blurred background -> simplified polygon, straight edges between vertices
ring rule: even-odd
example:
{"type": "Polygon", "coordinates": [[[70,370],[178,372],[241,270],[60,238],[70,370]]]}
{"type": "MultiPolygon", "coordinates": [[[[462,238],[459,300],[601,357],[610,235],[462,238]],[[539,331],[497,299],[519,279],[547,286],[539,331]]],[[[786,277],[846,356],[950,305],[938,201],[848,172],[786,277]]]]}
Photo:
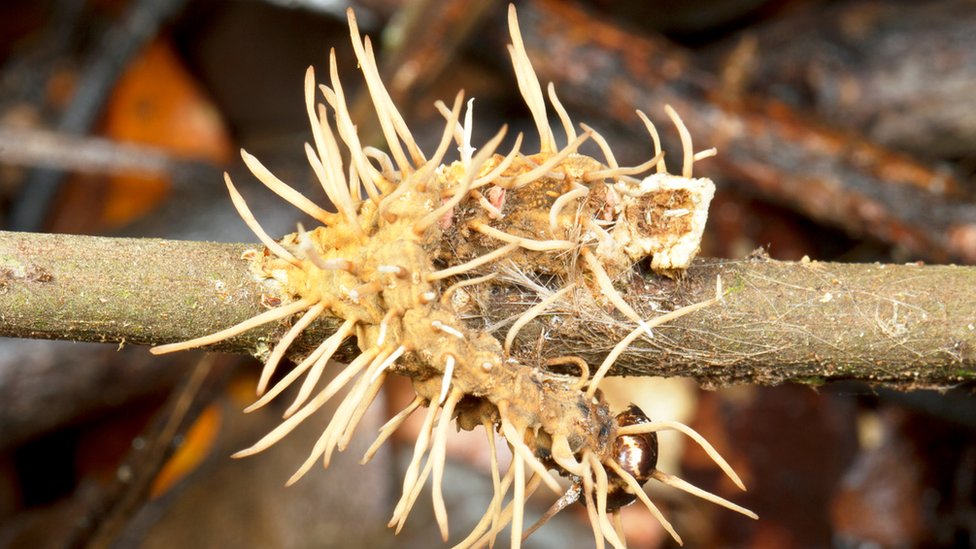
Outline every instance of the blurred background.
{"type": "MultiPolygon", "coordinates": [[[[643,109],[658,123],[671,159],[681,153],[662,106],[672,103],[688,124],[698,149],[717,147],[719,155],[695,166],[718,185],[701,255],[739,259],[762,247],[773,259],[976,264],[976,183],[976,1],[765,0],[553,1],[517,2],[527,48],[542,82],[552,81],[571,115],[605,135],[623,166],[650,158],[651,144],[633,109],[643,109]]],[[[443,128],[432,101],[451,99],[460,87],[475,98],[475,143],[482,142],[503,123],[526,134],[526,152],[537,137],[509,67],[504,2],[382,0],[7,0],[0,3],[0,227],[9,230],[227,241],[254,241],[230,204],[219,174],[228,169],[270,234],[290,233],[301,217],[245,174],[236,149],[244,146],[284,179],[324,204],[301,150],[308,135],[301,87],[307,65],[326,75],[328,48],[336,47],[343,84],[355,103],[361,137],[380,144],[351,51],[344,10],[352,5],[364,31],[373,37],[389,90],[421,144],[433,144],[443,128]]],[[[424,496],[399,537],[385,530],[413,444],[409,426],[366,467],[357,464],[375,429],[413,397],[408,384],[389,384],[383,406],[374,406],[352,447],[326,471],[316,470],[290,489],[282,485],[304,459],[330,414],[324,413],[269,451],[241,461],[228,458],[273,428],[282,409],[241,414],[252,399],[259,364],[249,358],[188,353],[150,358],[146,349],[111,345],[0,339],[0,547],[429,547],[441,544],[424,496]]],[[[607,390],[618,408],[635,401],[653,418],[684,421],[705,435],[741,474],[750,491],[739,494],[693,443],[662,435],[662,468],[758,512],[757,522],[657,485],[648,491],[691,547],[976,547],[976,405],[971,386],[899,392],[857,383],[701,388],[692,380],[627,379],[607,390]]],[[[460,540],[483,513],[492,492],[482,431],[452,438],[446,484],[453,540],[460,540]]],[[[590,547],[593,543],[583,508],[569,508],[529,540],[528,547],[590,547]]],[[[639,505],[623,513],[631,547],[668,547],[674,543],[639,505]]],[[[538,494],[530,513],[536,518],[551,504],[551,494],[538,494]]],[[[582,151],[602,158],[591,142],[582,151]]]]}

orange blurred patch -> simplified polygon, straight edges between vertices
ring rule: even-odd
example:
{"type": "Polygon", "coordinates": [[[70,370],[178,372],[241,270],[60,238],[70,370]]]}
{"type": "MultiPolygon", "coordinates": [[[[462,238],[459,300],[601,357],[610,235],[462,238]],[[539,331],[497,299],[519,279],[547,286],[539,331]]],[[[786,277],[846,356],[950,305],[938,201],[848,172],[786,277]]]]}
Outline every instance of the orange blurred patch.
{"type": "Polygon", "coordinates": [[[154,479],[150,492],[150,498],[155,499],[166,492],[200,465],[212,451],[217,438],[222,420],[221,410],[215,405],[209,405],[200,415],[194,423],[187,431],[182,445],[170,458],[154,479]]]}
{"type": "MultiPolygon", "coordinates": [[[[114,90],[106,111],[103,132],[105,136],[116,140],[160,147],[177,158],[201,160],[219,164],[228,162],[232,153],[232,144],[218,112],[182,64],[167,39],[156,39],[127,69],[114,90]]],[[[102,210],[101,223],[110,226],[119,226],[135,219],[149,210],[167,194],[169,181],[164,177],[133,173],[111,177],[102,210]]]]}

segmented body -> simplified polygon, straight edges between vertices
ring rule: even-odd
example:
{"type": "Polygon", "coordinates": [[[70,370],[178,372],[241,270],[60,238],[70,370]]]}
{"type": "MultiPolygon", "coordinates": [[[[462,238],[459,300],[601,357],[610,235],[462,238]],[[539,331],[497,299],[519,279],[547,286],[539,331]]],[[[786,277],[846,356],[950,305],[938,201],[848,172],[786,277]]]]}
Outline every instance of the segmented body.
{"type": "Polygon", "coordinates": [[[447,540],[447,514],[441,494],[448,427],[453,419],[461,429],[484,428],[493,449],[497,430],[513,450],[513,464],[503,476],[492,453],[495,495],[482,521],[460,546],[482,546],[511,520],[514,547],[521,543],[524,499],[540,482],[563,494],[552,470],[573,480],[573,486],[559,501],[585,500],[598,544],[624,545],[608,517],[623,505],[639,498],[676,538],[681,540],[640,488],[651,477],[753,516],[748,511],[656,470],[657,430],[676,429],[692,436],[738,484],[742,483],[705,440],[682,424],[638,419],[638,409],[614,416],[598,391],[599,383],[621,351],[638,337],[650,337],[653,326],[712,304],[721,297],[647,320],[640,317],[613,286],[613,279],[628,273],[634,263],[649,257],[654,269],[669,273],[685,269],[697,250],[713,188],[711,181],[691,178],[692,162],[711,153],[693,154],[687,131],[670,109],[686,149],[682,176],[667,175],[655,129],[641,112],[655,143],[655,156],[641,167],[620,169],[601,137],[588,127],[578,136],[550,85],[549,97],[564,123],[567,145],[558,149],[546,116],[542,93],[523,47],[512,7],[512,56],[521,89],[539,130],[542,151],[528,156],[520,154],[521,135],[509,154],[496,154],[505,129],[475,152],[471,144],[471,105],[462,124],[460,94],[451,109],[439,105],[447,120],[443,138],[430,160],[420,151],[382,86],[368,37],[362,41],[350,11],[353,42],[393,158],[361,146],[350,118],[332,53],[331,86],[319,88],[335,115],[335,133],[324,105],[316,105],[314,74],[306,77],[306,101],[316,147],[305,146],[311,165],[338,211],[327,212],[280,181],[249,154],[242,154],[251,171],[272,190],[323,224],[273,241],[255,220],[228,177],[226,182],[240,214],[272,253],[255,255],[260,276],[277,281],[290,302],[241,324],[195,340],[154,348],[157,353],[207,345],[261,324],[301,315],[269,355],[258,386],[259,400],[247,410],[259,409],[305,376],[283,424],[237,457],[249,455],[270,447],[344,389],[348,389],[331,422],[291,482],[305,474],[316,461],[344,448],[391,371],[409,376],[418,397],[384,427],[365,459],[411,414],[424,405],[427,410],[391,524],[400,529],[428,477],[433,479],[435,516],[447,540]],[[554,309],[573,310],[578,299],[592,299],[615,308],[619,318],[636,326],[591,375],[589,365],[571,357],[549,361],[575,364],[579,377],[552,374],[530,357],[514,356],[513,345],[521,325],[554,309]],[[538,303],[517,319],[503,340],[463,323],[450,296],[459,286],[487,280],[504,268],[517,273],[545,273],[558,289],[541,288],[538,303]],[[345,321],[338,331],[269,388],[272,376],[292,341],[311,323],[326,315],[345,321]],[[326,362],[346,340],[354,339],[361,352],[340,374],[318,389],[326,362]],[[597,139],[607,158],[607,165],[575,151],[589,138],[597,139]],[[451,164],[441,164],[453,137],[462,157],[451,164]],[[350,155],[347,172],[338,146],[341,141],[350,155]],[[653,169],[659,172],[640,181],[629,176],[653,169]],[[505,508],[500,504],[511,489],[513,501],[505,508]],[[444,249],[445,239],[466,244],[444,249]]]}

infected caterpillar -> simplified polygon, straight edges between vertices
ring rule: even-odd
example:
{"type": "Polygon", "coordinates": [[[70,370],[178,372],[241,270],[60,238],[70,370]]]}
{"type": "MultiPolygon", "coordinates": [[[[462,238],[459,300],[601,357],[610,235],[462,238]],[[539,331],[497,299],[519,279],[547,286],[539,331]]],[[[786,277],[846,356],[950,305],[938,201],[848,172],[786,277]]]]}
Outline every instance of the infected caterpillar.
{"type": "Polygon", "coordinates": [[[690,436],[741,489],[741,480],[703,437],[680,422],[650,421],[635,405],[614,416],[598,387],[618,356],[638,337],[653,337],[653,327],[716,303],[723,294],[718,280],[715,298],[644,320],[623,298],[612,282],[649,257],[655,272],[681,273],[697,252],[714,187],[710,180],[691,178],[694,161],[713,155],[715,150],[694,153],[687,129],[670,106],[665,109],[679,130],[684,151],[681,176],[668,175],[657,132],[647,116],[638,111],[654,143],[654,158],[636,167],[620,167],[603,138],[587,125],[579,135],[550,83],[547,94],[564,127],[567,145],[559,148],[548,121],[543,93],[522,43],[514,7],[510,5],[511,56],[519,86],[540,135],[540,152],[522,155],[520,134],[508,154],[496,154],[505,134],[505,127],[479,149],[472,148],[472,101],[461,118],[463,91],[450,107],[437,103],[447,122],[437,148],[429,158],[416,143],[380,79],[369,37],[361,38],[353,11],[348,12],[351,40],[390,153],[362,146],[350,116],[333,49],[330,55],[330,84],[317,87],[326,104],[317,104],[313,69],[306,73],[305,98],[315,146],[305,144],[308,161],[337,211],[326,211],[277,178],[255,158],[242,150],[243,162],[264,185],[323,225],[273,240],[255,219],[228,175],[224,178],[237,211],[270,253],[252,255],[262,277],[276,281],[289,302],[232,327],[193,340],[152,348],[158,354],[210,345],[264,324],[299,317],[268,355],[257,386],[258,400],[245,411],[261,408],[305,376],[280,425],[236,458],[267,450],[346,387],[348,391],[309,456],[287,483],[301,479],[320,458],[327,467],[335,450],[343,451],[391,371],[410,377],[417,397],[385,425],[364,457],[364,463],[411,414],[426,406],[423,423],[389,527],[402,528],[423,486],[432,479],[434,513],[444,541],[448,539],[448,517],[442,494],[447,434],[451,421],[466,430],[483,427],[490,445],[494,495],[481,521],[457,547],[484,547],[510,522],[513,547],[556,512],[577,500],[585,503],[597,546],[624,547],[618,510],[639,499],[679,544],[682,539],[641,488],[651,478],[756,519],[750,511],[656,469],[657,431],[675,430],[690,436]],[[584,298],[609,306],[635,326],[594,372],[578,357],[558,357],[545,362],[519,355],[513,344],[522,326],[560,304],[568,310],[584,298]],[[539,287],[540,301],[523,312],[502,339],[463,324],[450,297],[462,287],[487,282],[505,268],[511,272],[544,273],[562,286],[557,292],[539,287]],[[329,315],[343,320],[342,326],[271,387],[272,376],[292,342],[315,320],[329,315]],[[524,533],[524,501],[542,483],[561,496],[544,518],[524,533]],[[354,337],[361,352],[345,369],[316,392],[327,362],[345,341],[354,337]],[[496,431],[504,437],[513,453],[512,465],[502,474],[495,452],[496,431]],[[588,138],[598,142],[607,164],[575,152],[588,138]],[[557,375],[546,368],[560,364],[575,365],[579,376],[557,375]],[[450,164],[442,163],[453,140],[461,157],[450,164]],[[566,491],[552,471],[572,481],[566,491]],[[641,180],[631,177],[652,170],[656,173],[641,180]],[[462,245],[443,247],[445,238],[462,245]],[[350,159],[345,167],[340,144],[350,159]]]}

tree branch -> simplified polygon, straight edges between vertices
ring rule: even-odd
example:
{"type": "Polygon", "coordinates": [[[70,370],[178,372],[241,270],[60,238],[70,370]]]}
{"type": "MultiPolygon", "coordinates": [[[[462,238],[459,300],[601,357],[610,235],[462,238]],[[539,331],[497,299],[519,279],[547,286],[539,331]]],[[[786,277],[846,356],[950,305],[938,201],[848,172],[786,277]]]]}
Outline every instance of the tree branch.
{"type": "MultiPolygon", "coordinates": [[[[897,386],[949,386],[976,377],[976,267],[785,262],[759,258],[743,261],[699,260],[679,282],[644,273],[622,288],[628,300],[645,318],[712,297],[719,274],[727,291],[724,302],[655,329],[655,339],[637,341],[616,363],[615,374],[689,376],[711,386],[740,382],[774,384],[789,381],[816,383],[840,379],[886,382],[897,386]]],[[[235,324],[264,310],[263,301],[278,299],[273,288],[252,275],[242,253],[253,245],[0,232],[0,336],[152,344],[185,340],[235,324]]],[[[596,365],[632,327],[589,300],[580,300],[575,311],[558,311],[528,325],[520,333],[516,354],[526,360],[565,355],[579,356],[596,365]]],[[[496,286],[474,286],[460,312],[472,328],[499,327],[538,298],[531,291],[503,281],[496,286]]],[[[265,350],[287,327],[271,324],[216,346],[221,350],[237,352],[265,350]]],[[[314,324],[296,344],[296,350],[308,349],[336,328],[338,321],[329,318],[314,324]]]]}

